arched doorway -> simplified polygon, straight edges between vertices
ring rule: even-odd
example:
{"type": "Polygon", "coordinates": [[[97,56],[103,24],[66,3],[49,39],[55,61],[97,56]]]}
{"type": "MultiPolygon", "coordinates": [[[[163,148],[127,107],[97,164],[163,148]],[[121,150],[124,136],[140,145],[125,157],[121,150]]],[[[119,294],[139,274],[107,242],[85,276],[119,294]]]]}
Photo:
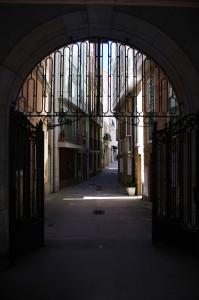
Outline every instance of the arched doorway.
{"type": "Polygon", "coordinates": [[[106,118],[116,119],[117,124],[119,151],[118,155],[119,167],[119,180],[128,187],[133,185],[137,194],[152,198],[152,172],[148,167],[151,163],[152,150],[151,143],[154,122],[157,122],[159,130],[163,129],[165,123],[175,123],[181,114],[181,108],[172,85],[164,71],[151,59],[136,49],[116,41],[103,40],[99,38],[70,44],[58,49],[42,60],[31,72],[26,79],[17,97],[17,104],[12,108],[10,128],[11,140],[10,144],[15,149],[11,155],[10,174],[10,218],[14,218],[10,225],[12,252],[21,254],[23,250],[41,245],[44,225],[43,196],[43,179],[50,188],[50,192],[55,192],[69,184],[85,180],[91,176],[99,173],[105,159],[103,154],[107,151],[106,147],[111,139],[109,131],[103,130],[106,118]],[[41,124],[43,125],[44,135],[44,142],[42,139],[41,124]],[[31,242],[29,241],[31,231],[31,242]],[[42,150],[44,145],[44,155],[42,150]],[[24,140],[26,145],[24,149],[24,140]]]}
{"type": "MultiPolygon", "coordinates": [[[[1,119],[3,135],[3,143],[7,145],[8,137],[8,108],[10,103],[14,103],[18,92],[23,81],[36,63],[50,51],[66,43],[70,43],[71,35],[74,40],[96,36],[119,40],[129,44],[134,45],[155,59],[165,70],[171,79],[175,84],[177,94],[180,100],[184,103],[183,115],[196,110],[197,104],[197,86],[198,78],[194,68],[186,56],[173,41],[155,27],[142,20],[123,13],[114,12],[114,24],[111,23],[106,11],[106,9],[101,9],[101,14],[99,10],[98,20],[93,20],[93,11],[88,12],[91,17],[89,22],[85,12],[79,11],[59,18],[39,27],[24,38],[8,56],[4,59],[4,67],[7,71],[4,74],[5,85],[4,82],[1,87],[2,95],[1,105],[3,110],[7,112],[5,116],[1,119]],[[187,78],[187,74],[188,70],[192,74],[192,78],[187,78]],[[107,21],[104,26],[104,18],[107,21]],[[43,35],[44,31],[47,34],[43,35]]],[[[6,195],[8,190],[8,176],[3,176],[2,181],[4,198],[5,216],[7,213],[8,199],[6,195]]],[[[8,150],[6,146],[2,153],[2,168],[8,171],[8,150]]],[[[7,234],[8,223],[5,221],[4,236],[8,235],[7,234]]],[[[7,247],[5,242],[5,248],[7,247]]]]}

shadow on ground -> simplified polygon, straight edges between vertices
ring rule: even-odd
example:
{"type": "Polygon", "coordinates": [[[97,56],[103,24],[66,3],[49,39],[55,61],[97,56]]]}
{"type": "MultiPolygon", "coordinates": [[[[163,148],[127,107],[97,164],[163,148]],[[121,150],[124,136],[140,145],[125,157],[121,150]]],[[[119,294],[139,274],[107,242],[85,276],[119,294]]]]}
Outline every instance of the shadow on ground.
{"type": "Polygon", "coordinates": [[[121,198],[126,195],[126,190],[117,183],[117,168],[113,166],[88,182],[62,191],[58,194],[51,195],[46,203],[45,246],[32,254],[19,260],[14,267],[0,274],[0,290],[1,300],[36,300],[60,300],[137,300],[199,300],[198,280],[199,276],[199,260],[186,254],[164,246],[154,247],[151,243],[151,204],[142,200],[121,198]],[[89,196],[89,200],[82,197],[89,196]],[[110,197],[109,200],[102,197],[110,197]],[[115,195],[120,198],[114,199],[115,195]]]}

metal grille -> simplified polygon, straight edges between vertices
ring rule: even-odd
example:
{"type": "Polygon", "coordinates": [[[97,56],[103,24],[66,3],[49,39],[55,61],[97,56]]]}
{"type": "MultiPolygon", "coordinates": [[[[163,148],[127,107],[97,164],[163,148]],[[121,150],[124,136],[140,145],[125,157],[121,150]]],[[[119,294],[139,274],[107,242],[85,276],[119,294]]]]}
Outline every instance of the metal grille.
{"type": "Polygon", "coordinates": [[[15,256],[19,255],[35,247],[42,245],[44,236],[43,222],[44,216],[44,164],[43,160],[44,150],[42,123],[33,126],[22,114],[11,110],[10,115],[10,196],[9,194],[10,204],[9,210],[10,214],[10,246],[11,260],[13,260],[15,256]]]}
{"type": "Polygon", "coordinates": [[[93,117],[98,118],[112,116],[120,117],[129,116],[133,117],[135,125],[139,123],[140,118],[143,117],[145,126],[151,125],[156,117],[172,117],[180,114],[180,106],[178,102],[173,88],[167,77],[161,68],[147,56],[135,49],[117,42],[96,40],[75,43],[58,49],[43,60],[32,70],[22,87],[17,100],[17,105],[16,109],[24,113],[28,118],[37,117],[47,120],[48,124],[53,126],[57,123],[62,125],[68,123],[68,118],[75,117],[93,117]],[[141,100],[137,98],[141,89],[143,91],[141,100]]]}
{"type": "Polygon", "coordinates": [[[153,136],[153,224],[154,239],[172,239],[176,241],[179,239],[191,247],[194,247],[198,251],[199,240],[198,236],[199,224],[199,164],[199,119],[198,115],[190,115],[183,118],[175,124],[172,124],[164,129],[157,131],[156,124],[153,136]],[[186,236],[189,240],[187,241],[186,236]]]}

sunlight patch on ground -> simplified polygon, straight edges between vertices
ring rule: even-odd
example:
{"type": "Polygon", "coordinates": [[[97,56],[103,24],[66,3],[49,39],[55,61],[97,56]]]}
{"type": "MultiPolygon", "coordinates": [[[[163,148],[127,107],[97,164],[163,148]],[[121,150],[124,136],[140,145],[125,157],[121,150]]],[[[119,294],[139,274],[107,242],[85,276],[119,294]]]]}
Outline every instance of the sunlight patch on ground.
{"type": "Polygon", "coordinates": [[[141,200],[142,198],[142,196],[103,196],[105,197],[101,196],[85,196],[80,198],[72,197],[63,198],[62,200],[66,201],[69,200],[67,201],[71,200],[69,201],[78,200],[141,200]]]}

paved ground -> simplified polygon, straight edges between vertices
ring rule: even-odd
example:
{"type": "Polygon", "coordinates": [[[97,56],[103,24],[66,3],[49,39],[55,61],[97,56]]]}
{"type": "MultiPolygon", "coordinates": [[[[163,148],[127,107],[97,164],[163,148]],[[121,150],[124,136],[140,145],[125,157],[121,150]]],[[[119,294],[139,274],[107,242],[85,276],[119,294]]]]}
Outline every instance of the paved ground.
{"type": "Polygon", "coordinates": [[[61,193],[52,195],[46,205],[46,246],[32,254],[19,260],[16,266],[0,274],[0,300],[7,300],[105,300],[199,300],[199,260],[184,253],[180,253],[173,249],[164,246],[154,247],[151,243],[151,207],[149,203],[138,199],[126,199],[126,192],[117,182],[117,171],[113,165],[111,169],[106,169],[102,174],[93,178],[88,182],[62,191],[61,193]],[[93,214],[95,210],[105,214],[93,214]]]}

